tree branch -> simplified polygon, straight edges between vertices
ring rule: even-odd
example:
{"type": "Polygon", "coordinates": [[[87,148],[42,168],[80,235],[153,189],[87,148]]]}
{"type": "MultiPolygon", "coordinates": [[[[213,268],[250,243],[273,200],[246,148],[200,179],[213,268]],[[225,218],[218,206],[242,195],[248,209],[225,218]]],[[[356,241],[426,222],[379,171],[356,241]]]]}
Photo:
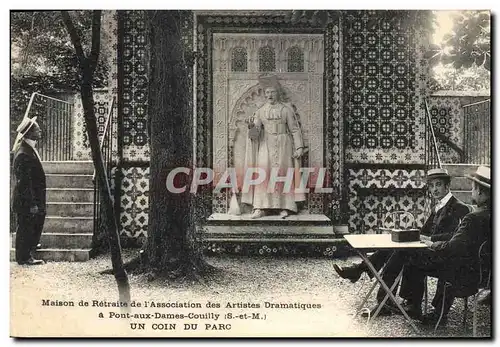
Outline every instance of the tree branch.
{"type": "Polygon", "coordinates": [[[76,52],[77,57],[80,63],[80,66],[83,66],[85,59],[86,58],[82,47],[81,40],[78,34],[69,14],[68,11],[61,11],[62,19],[70,36],[71,40],[76,52]]]}
{"type": "Polygon", "coordinates": [[[94,71],[97,66],[100,52],[100,44],[101,22],[101,10],[94,10],[92,20],[92,45],[91,49],[90,58],[91,70],[94,71]]]}

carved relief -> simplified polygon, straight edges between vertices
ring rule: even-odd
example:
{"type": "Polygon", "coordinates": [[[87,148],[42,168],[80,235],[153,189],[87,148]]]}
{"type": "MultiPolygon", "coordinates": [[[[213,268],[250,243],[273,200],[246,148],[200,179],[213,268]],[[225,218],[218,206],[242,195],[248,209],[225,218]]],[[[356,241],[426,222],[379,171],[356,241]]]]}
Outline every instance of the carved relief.
{"type": "MultiPolygon", "coordinates": [[[[323,167],[323,48],[323,35],[303,34],[227,34],[213,33],[213,64],[213,155],[214,171],[222,173],[228,167],[239,167],[244,157],[245,145],[247,134],[247,120],[264,102],[263,93],[258,84],[258,78],[263,69],[278,76],[281,84],[300,118],[305,145],[309,147],[308,166],[323,167]],[[287,72],[291,55],[295,67],[293,72],[287,72]],[[238,67],[234,68],[235,56],[235,48],[239,58],[238,67]],[[244,55],[246,51],[246,72],[241,61],[244,55]],[[292,47],[295,55],[287,54],[292,47]]],[[[213,196],[214,212],[228,212],[223,210],[228,204],[221,203],[221,196],[213,196]]],[[[315,213],[322,210],[322,199],[314,199],[315,213]]]]}

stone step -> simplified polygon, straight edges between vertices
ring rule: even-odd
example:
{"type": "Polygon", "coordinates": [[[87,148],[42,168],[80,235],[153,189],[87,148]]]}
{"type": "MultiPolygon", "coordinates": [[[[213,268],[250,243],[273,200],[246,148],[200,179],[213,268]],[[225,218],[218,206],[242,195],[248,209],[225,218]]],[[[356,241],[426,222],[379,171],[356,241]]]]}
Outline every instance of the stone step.
{"type": "Polygon", "coordinates": [[[55,233],[93,233],[93,217],[68,217],[50,216],[45,217],[44,230],[46,230],[55,233]]]}
{"type": "Polygon", "coordinates": [[[452,194],[457,198],[463,202],[467,204],[472,204],[472,191],[452,191],[452,194]]]}
{"type": "Polygon", "coordinates": [[[472,181],[469,179],[465,177],[453,177],[451,181],[450,189],[452,190],[463,191],[468,191],[472,190],[472,181]]]}
{"type": "MultiPolygon", "coordinates": [[[[50,232],[46,233],[42,233],[40,242],[42,246],[42,249],[80,249],[91,248],[92,240],[92,233],[52,233],[50,232]]],[[[14,249],[15,245],[16,233],[13,233],[11,239],[11,245],[14,249]]]]}
{"type": "MultiPolygon", "coordinates": [[[[36,251],[35,258],[40,259],[47,261],[62,262],[84,262],[90,260],[90,249],[70,249],[72,250],[64,249],[43,249],[36,251]]],[[[10,255],[10,260],[15,262],[15,249],[11,248],[10,255]]]]}
{"type": "Polygon", "coordinates": [[[47,186],[49,188],[93,188],[94,186],[92,179],[92,175],[82,174],[46,174],[47,186]]]}
{"type": "Polygon", "coordinates": [[[47,205],[47,210],[46,212],[48,216],[74,217],[89,217],[93,216],[93,209],[94,207],[92,202],[85,203],[81,202],[80,203],[70,202],[48,202],[47,205]]]}
{"type": "Polygon", "coordinates": [[[94,189],[90,188],[47,188],[47,201],[50,202],[93,202],[94,198],[94,189]]]}
{"type": "Polygon", "coordinates": [[[209,217],[205,225],[197,230],[197,236],[200,241],[213,242],[235,242],[258,243],[266,242],[285,243],[329,243],[342,238],[343,234],[349,233],[347,226],[334,226],[328,217],[318,214],[303,214],[293,215],[283,220],[278,216],[267,216],[257,219],[251,219],[249,215],[243,215],[237,216],[216,213],[209,217]]]}
{"type": "Polygon", "coordinates": [[[467,174],[470,174],[476,171],[478,167],[478,165],[472,164],[443,164],[442,167],[448,170],[449,174],[453,177],[463,177],[467,174]]]}
{"type": "Polygon", "coordinates": [[[91,161],[45,161],[41,163],[43,164],[44,170],[46,174],[83,174],[92,175],[94,171],[93,162],[91,161]]]}

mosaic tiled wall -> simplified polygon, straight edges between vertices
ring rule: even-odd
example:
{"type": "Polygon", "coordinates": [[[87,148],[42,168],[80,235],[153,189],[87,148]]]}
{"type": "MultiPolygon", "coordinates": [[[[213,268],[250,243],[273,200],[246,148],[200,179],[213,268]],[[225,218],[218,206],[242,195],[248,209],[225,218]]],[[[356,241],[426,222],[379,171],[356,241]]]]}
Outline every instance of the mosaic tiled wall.
{"type": "Polygon", "coordinates": [[[410,17],[402,15],[382,16],[383,11],[351,11],[344,21],[344,70],[344,109],[346,124],[344,128],[346,143],[346,162],[357,163],[423,163],[425,159],[425,115],[421,107],[421,98],[426,92],[427,67],[420,48],[426,39],[426,31],[420,31],[418,26],[412,25],[419,17],[415,14],[410,17]]]}
{"type": "Polygon", "coordinates": [[[149,206],[149,168],[143,168],[133,167],[126,169],[122,169],[121,195],[120,210],[120,234],[129,237],[136,238],[147,235],[149,206]]]}
{"type": "MultiPolygon", "coordinates": [[[[426,93],[427,66],[423,56],[427,33],[416,26],[408,27],[397,21],[379,21],[374,29],[368,26],[373,13],[352,11],[350,16],[340,19],[339,30],[328,31],[325,43],[333,47],[332,56],[325,59],[325,66],[334,72],[326,77],[332,100],[326,107],[329,120],[326,125],[328,132],[326,162],[338,176],[332,177],[335,185],[346,178],[346,209],[349,226],[353,232],[374,232],[386,212],[396,210],[412,211],[417,217],[417,225],[421,225],[425,218],[425,202],[421,179],[424,170],[366,169],[349,169],[348,174],[342,178],[344,159],[347,163],[388,164],[422,164],[424,160],[425,111],[419,107],[426,93]]],[[[149,52],[144,11],[123,11],[120,17],[123,40],[119,62],[123,127],[123,161],[149,162],[149,150],[147,137],[148,87],[147,65],[149,52]]],[[[211,71],[207,61],[211,47],[210,35],[215,29],[227,26],[224,18],[230,21],[233,28],[273,26],[284,26],[279,16],[268,17],[255,14],[256,22],[232,21],[232,17],[208,17],[197,23],[197,49],[201,54],[197,60],[197,83],[196,162],[198,166],[210,166],[211,151],[210,138],[211,119],[208,111],[211,107],[211,71]]],[[[124,176],[120,190],[122,235],[138,237],[147,233],[148,180],[149,168],[132,167],[121,170],[124,176]]],[[[340,213],[340,207],[336,198],[325,205],[340,213]]]]}
{"type": "MultiPolygon", "coordinates": [[[[73,148],[73,160],[91,160],[91,154],[85,122],[83,113],[83,109],[80,94],[75,94],[73,97],[74,107],[73,130],[72,142],[73,148]]],[[[96,117],[99,140],[101,140],[105,129],[106,120],[110,111],[112,100],[112,93],[107,90],[98,90],[94,92],[94,110],[96,117]]],[[[117,119],[116,114],[117,110],[116,103],[113,108],[113,123],[109,131],[112,131],[113,141],[114,147],[112,151],[115,158],[117,154],[117,119]]]]}
{"type": "Polygon", "coordinates": [[[148,162],[150,154],[148,140],[147,126],[148,102],[148,74],[149,56],[148,37],[146,25],[146,15],[144,11],[123,11],[123,43],[121,61],[123,71],[121,76],[122,88],[121,92],[123,128],[123,160],[148,162]]]}
{"type": "MultiPolygon", "coordinates": [[[[435,132],[444,135],[459,147],[463,149],[463,134],[464,124],[462,106],[458,97],[431,97],[428,104],[432,122],[435,132]]],[[[451,163],[460,163],[460,157],[458,153],[448,146],[445,142],[438,138],[437,137],[438,148],[440,156],[442,162],[451,163]]]]}
{"type": "Polygon", "coordinates": [[[146,163],[149,162],[150,156],[148,137],[148,76],[149,54],[148,37],[146,23],[146,13],[142,11],[130,11],[119,11],[117,29],[120,40],[118,50],[118,60],[116,64],[116,73],[119,77],[119,81],[113,87],[119,92],[122,127],[121,137],[122,153],[121,181],[119,183],[120,193],[120,235],[132,238],[141,238],[147,236],[149,205],[149,168],[146,163]]]}
{"type": "Polygon", "coordinates": [[[349,169],[347,180],[349,184],[349,215],[348,222],[351,233],[376,233],[378,227],[393,227],[390,215],[386,220],[387,224],[383,223],[389,213],[397,211],[408,211],[415,217],[415,227],[421,227],[428,215],[428,203],[425,197],[424,185],[425,170],[420,169],[412,170],[390,169],[349,169]]]}

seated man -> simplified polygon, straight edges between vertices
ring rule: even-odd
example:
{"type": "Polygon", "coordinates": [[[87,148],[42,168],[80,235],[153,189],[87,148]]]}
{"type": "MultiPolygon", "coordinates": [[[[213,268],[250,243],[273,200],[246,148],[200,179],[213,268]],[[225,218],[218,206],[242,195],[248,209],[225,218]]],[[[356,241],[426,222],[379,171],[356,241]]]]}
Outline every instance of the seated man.
{"type": "MultiPolygon", "coordinates": [[[[421,235],[427,235],[432,241],[449,240],[452,236],[453,232],[459,223],[459,220],[469,213],[469,207],[451,194],[450,189],[451,178],[446,169],[430,169],[427,174],[427,185],[428,189],[437,203],[433,209],[431,214],[424,224],[421,230],[421,235]]],[[[388,263],[388,260],[393,251],[377,251],[370,256],[369,259],[378,271],[387,263],[383,276],[384,280],[389,287],[391,287],[402,268],[407,254],[406,252],[396,252],[388,263]]],[[[358,280],[363,272],[367,272],[370,277],[373,277],[366,263],[362,262],[351,267],[344,267],[334,264],[334,268],[341,277],[350,280],[354,283],[358,280]]],[[[391,303],[389,299],[380,312],[379,315],[389,315],[392,311],[391,303]]],[[[383,288],[379,288],[377,295],[377,300],[380,304],[386,294],[383,288]]],[[[433,302],[439,305],[440,299],[440,291],[437,291],[433,302]]]]}
{"type": "MultiPolygon", "coordinates": [[[[403,281],[407,283],[406,293],[407,299],[420,308],[424,290],[422,280],[426,274],[436,276],[441,280],[446,280],[451,286],[447,287],[443,309],[442,323],[446,323],[446,318],[454,299],[454,294],[474,292],[478,285],[480,268],[478,254],[481,244],[485,241],[491,242],[491,216],[490,167],[480,166],[474,174],[468,177],[473,181],[472,199],[477,206],[477,210],[466,215],[449,241],[424,241],[430,248],[418,252],[418,256],[410,256],[404,270],[403,281]]],[[[441,305],[427,315],[421,318],[424,323],[436,323],[441,313],[441,305]]]]}

